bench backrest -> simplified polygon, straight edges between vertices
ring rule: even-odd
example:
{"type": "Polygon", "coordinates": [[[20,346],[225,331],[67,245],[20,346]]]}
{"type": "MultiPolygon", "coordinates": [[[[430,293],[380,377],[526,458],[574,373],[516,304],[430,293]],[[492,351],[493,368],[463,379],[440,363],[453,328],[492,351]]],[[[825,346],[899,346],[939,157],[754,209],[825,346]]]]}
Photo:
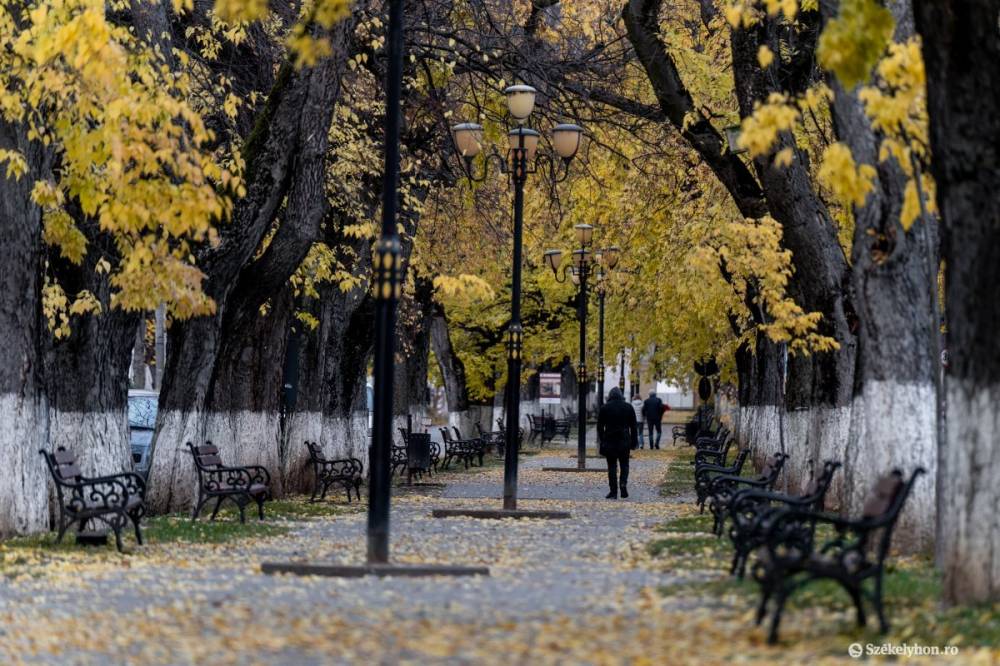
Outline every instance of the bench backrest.
{"type": "Polygon", "coordinates": [[[305,440],[305,444],[308,448],[311,462],[325,462],[326,460],[321,447],[314,441],[305,440]]]}
{"type": "Polygon", "coordinates": [[[812,509],[822,511],[824,507],[825,495],[829,488],[836,470],[841,467],[840,461],[832,461],[828,460],[824,464],[821,472],[818,476],[811,472],[811,477],[804,489],[801,498],[807,500],[812,509]]]}
{"type": "Polygon", "coordinates": [[[195,446],[189,442],[187,444],[192,454],[197,469],[213,469],[223,466],[221,458],[219,454],[219,449],[210,441],[206,441],[205,445],[195,446]]]}
{"type": "Polygon", "coordinates": [[[787,454],[779,453],[775,453],[768,457],[760,473],[761,480],[767,481],[769,485],[774,483],[780,473],[787,458],[787,454]]]}
{"type": "Polygon", "coordinates": [[[442,436],[443,442],[451,442],[452,438],[448,428],[442,427],[438,429],[442,436]]]}
{"type": "Polygon", "coordinates": [[[748,457],[750,453],[749,447],[744,449],[740,450],[734,463],[735,474],[738,475],[741,473],[744,464],[748,457]]]}
{"type": "Polygon", "coordinates": [[[462,438],[461,432],[457,426],[452,426],[452,428],[455,434],[456,439],[461,440],[462,438]]]}
{"type": "Polygon", "coordinates": [[[77,483],[82,475],[74,454],[63,447],[58,447],[55,452],[50,452],[43,449],[39,451],[44,457],[51,473],[54,479],[58,482],[63,482],[71,484],[77,483]]]}
{"type": "MultiPolygon", "coordinates": [[[[878,479],[867,498],[862,510],[862,520],[868,522],[871,527],[871,532],[882,531],[877,544],[877,556],[879,561],[884,560],[891,544],[892,533],[906,499],[910,493],[918,476],[926,472],[923,468],[918,467],[906,482],[900,469],[895,469],[889,474],[878,479]]],[[[870,534],[863,534],[861,547],[865,547],[870,534]]]]}

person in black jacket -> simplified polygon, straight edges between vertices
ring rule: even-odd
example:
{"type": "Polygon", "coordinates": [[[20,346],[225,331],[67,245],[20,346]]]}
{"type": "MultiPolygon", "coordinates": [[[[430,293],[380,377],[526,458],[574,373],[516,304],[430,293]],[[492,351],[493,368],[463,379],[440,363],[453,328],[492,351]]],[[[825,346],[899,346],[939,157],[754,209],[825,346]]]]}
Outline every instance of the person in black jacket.
{"type": "Polygon", "coordinates": [[[623,498],[628,498],[627,486],[630,450],[638,447],[638,431],[636,415],[632,406],[625,401],[619,388],[611,388],[607,402],[600,408],[597,424],[599,451],[607,460],[610,491],[606,498],[617,499],[619,487],[623,498]],[[620,483],[617,471],[620,466],[620,483]]]}
{"type": "Polygon", "coordinates": [[[657,396],[655,391],[650,391],[649,396],[643,403],[642,414],[648,427],[650,449],[654,448],[659,449],[659,444],[661,437],[661,422],[664,410],[662,400],[657,396]],[[655,428],[655,440],[652,436],[655,428]]]}

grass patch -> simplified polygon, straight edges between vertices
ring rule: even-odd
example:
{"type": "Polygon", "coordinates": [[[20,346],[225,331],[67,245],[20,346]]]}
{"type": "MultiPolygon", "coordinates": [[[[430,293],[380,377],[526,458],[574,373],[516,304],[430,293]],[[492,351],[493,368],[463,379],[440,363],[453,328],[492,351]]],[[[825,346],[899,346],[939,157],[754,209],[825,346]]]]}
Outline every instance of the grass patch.
{"type": "MultiPolygon", "coordinates": [[[[357,501],[350,505],[335,503],[329,501],[312,503],[300,496],[265,503],[265,521],[257,520],[256,505],[246,507],[246,523],[240,523],[238,510],[229,502],[223,505],[215,521],[209,520],[213,503],[210,502],[197,521],[192,521],[189,513],[178,513],[144,518],[141,523],[144,540],[149,545],[177,543],[221,543],[282,535],[290,531],[292,522],[329,518],[361,511],[365,506],[357,501]]],[[[109,532],[107,549],[76,545],[74,525],[67,532],[61,543],[56,543],[56,532],[49,532],[7,539],[0,542],[0,550],[7,552],[0,561],[0,571],[28,564],[33,560],[30,553],[93,553],[116,550],[113,533],[109,532]]],[[[137,550],[133,531],[129,525],[123,532],[125,548],[141,555],[141,549],[137,550]]]]}
{"type": "MultiPolygon", "coordinates": [[[[854,624],[853,602],[835,581],[824,580],[813,581],[794,591],[787,603],[790,618],[797,611],[813,609],[837,619],[833,632],[841,638],[874,643],[917,643],[925,645],[956,645],[968,647],[994,646],[1000,644],[1000,604],[971,606],[946,609],[941,606],[941,585],[940,576],[929,558],[891,556],[887,562],[884,583],[884,597],[886,612],[891,625],[890,632],[884,636],[877,633],[877,617],[869,602],[864,602],[869,627],[859,630],[854,624]]],[[[676,573],[698,573],[691,581],[660,588],[660,594],[669,597],[707,597],[740,610],[754,609],[759,598],[759,588],[749,575],[744,581],[728,575],[732,549],[728,538],[717,539],[711,532],[712,516],[690,513],[681,515],[658,527],[657,532],[666,535],[655,539],[646,546],[650,556],[664,561],[666,568],[676,573]],[[704,580],[704,574],[714,571],[712,580],[704,580]]],[[[834,535],[825,527],[816,537],[819,543],[834,535]]],[[[817,633],[814,640],[824,641],[836,636],[817,633]]],[[[873,589],[870,581],[866,589],[873,589]]]]}
{"type": "Polygon", "coordinates": [[[672,455],[667,467],[667,471],[659,489],[660,495],[666,497],[672,497],[693,492],[694,484],[694,468],[691,463],[694,459],[695,450],[692,446],[671,450],[672,455]]]}

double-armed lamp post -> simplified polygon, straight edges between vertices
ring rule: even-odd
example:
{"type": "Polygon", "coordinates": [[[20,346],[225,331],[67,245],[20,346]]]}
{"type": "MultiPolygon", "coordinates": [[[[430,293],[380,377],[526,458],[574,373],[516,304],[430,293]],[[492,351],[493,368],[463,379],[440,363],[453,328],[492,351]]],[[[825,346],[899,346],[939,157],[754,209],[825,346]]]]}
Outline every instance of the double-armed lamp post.
{"type": "MultiPolygon", "coordinates": [[[[579,338],[579,363],[577,372],[578,386],[578,436],[577,469],[586,469],[586,432],[587,428],[586,403],[589,383],[587,375],[586,350],[587,284],[595,263],[598,268],[598,276],[603,277],[603,268],[612,269],[618,264],[619,248],[611,247],[591,253],[591,248],[593,233],[593,226],[586,224],[575,225],[576,237],[580,247],[572,252],[572,263],[562,264],[563,250],[550,250],[544,253],[544,261],[554,273],[557,282],[565,282],[568,276],[579,288],[578,302],[579,338]]],[[[600,364],[603,374],[603,326],[602,327],[601,345],[602,349],[600,364]]],[[[603,379],[601,379],[601,389],[603,392],[603,379]]],[[[601,317],[603,323],[603,307],[601,317]]]]}
{"type": "Polygon", "coordinates": [[[506,422],[505,433],[504,509],[514,511],[517,507],[520,387],[523,335],[520,315],[524,186],[528,176],[543,167],[548,167],[552,183],[562,182],[568,176],[570,163],[580,147],[583,128],[574,124],[559,124],[552,128],[551,142],[554,155],[538,151],[540,133],[524,126],[535,106],[536,89],[525,84],[507,87],[505,91],[509,115],[518,126],[508,131],[508,148],[504,156],[494,148],[485,155],[480,173],[475,172],[475,159],[483,150],[483,127],[474,123],[461,123],[452,128],[453,139],[466,177],[477,182],[486,179],[491,162],[508,178],[514,189],[511,315],[507,343],[507,357],[508,375],[505,399],[506,422]]]}

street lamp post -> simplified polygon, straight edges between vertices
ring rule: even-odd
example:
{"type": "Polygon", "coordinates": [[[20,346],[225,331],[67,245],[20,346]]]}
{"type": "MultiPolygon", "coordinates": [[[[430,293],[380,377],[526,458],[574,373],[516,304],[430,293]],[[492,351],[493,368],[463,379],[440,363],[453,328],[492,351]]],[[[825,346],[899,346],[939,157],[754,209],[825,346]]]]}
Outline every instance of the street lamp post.
{"type": "Polygon", "coordinates": [[[523,338],[523,332],[520,315],[524,187],[528,175],[537,172],[540,165],[547,163],[554,182],[562,182],[568,175],[569,165],[579,148],[584,128],[571,124],[559,124],[552,129],[552,146],[561,163],[561,168],[548,154],[536,154],[540,138],[539,132],[523,127],[534,108],[536,91],[529,85],[514,85],[505,90],[509,114],[519,126],[508,132],[508,149],[505,158],[494,149],[486,156],[481,174],[473,173],[473,160],[482,150],[482,127],[474,123],[461,123],[452,128],[454,144],[461,157],[465,174],[472,182],[485,180],[490,161],[495,163],[500,172],[508,176],[514,188],[511,318],[508,330],[507,347],[508,379],[505,394],[506,425],[505,430],[504,495],[504,509],[512,511],[517,509],[520,386],[523,338]]]}
{"type": "MultiPolygon", "coordinates": [[[[545,261],[553,272],[557,282],[565,282],[568,273],[573,282],[579,286],[578,305],[579,335],[578,396],[578,430],[577,469],[586,469],[586,401],[589,384],[587,377],[586,348],[587,288],[592,263],[598,263],[599,276],[603,276],[603,267],[610,269],[617,265],[619,251],[616,246],[597,251],[592,257],[590,249],[594,228],[587,224],[578,224],[574,227],[580,248],[573,251],[572,265],[565,267],[560,275],[559,268],[562,262],[562,250],[549,250],[544,254],[545,261]]],[[[603,371],[603,306],[601,310],[600,365],[603,371]]],[[[603,393],[603,377],[601,377],[599,390],[603,393]]]]}
{"type": "Polygon", "coordinates": [[[598,354],[598,373],[597,380],[598,402],[598,408],[603,407],[604,401],[604,381],[605,377],[604,354],[605,301],[606,291],[604,280],[604,273],[603,268],[599,268],[597,272],[597,290],[599,302],[599,331],[598,354]]]}

